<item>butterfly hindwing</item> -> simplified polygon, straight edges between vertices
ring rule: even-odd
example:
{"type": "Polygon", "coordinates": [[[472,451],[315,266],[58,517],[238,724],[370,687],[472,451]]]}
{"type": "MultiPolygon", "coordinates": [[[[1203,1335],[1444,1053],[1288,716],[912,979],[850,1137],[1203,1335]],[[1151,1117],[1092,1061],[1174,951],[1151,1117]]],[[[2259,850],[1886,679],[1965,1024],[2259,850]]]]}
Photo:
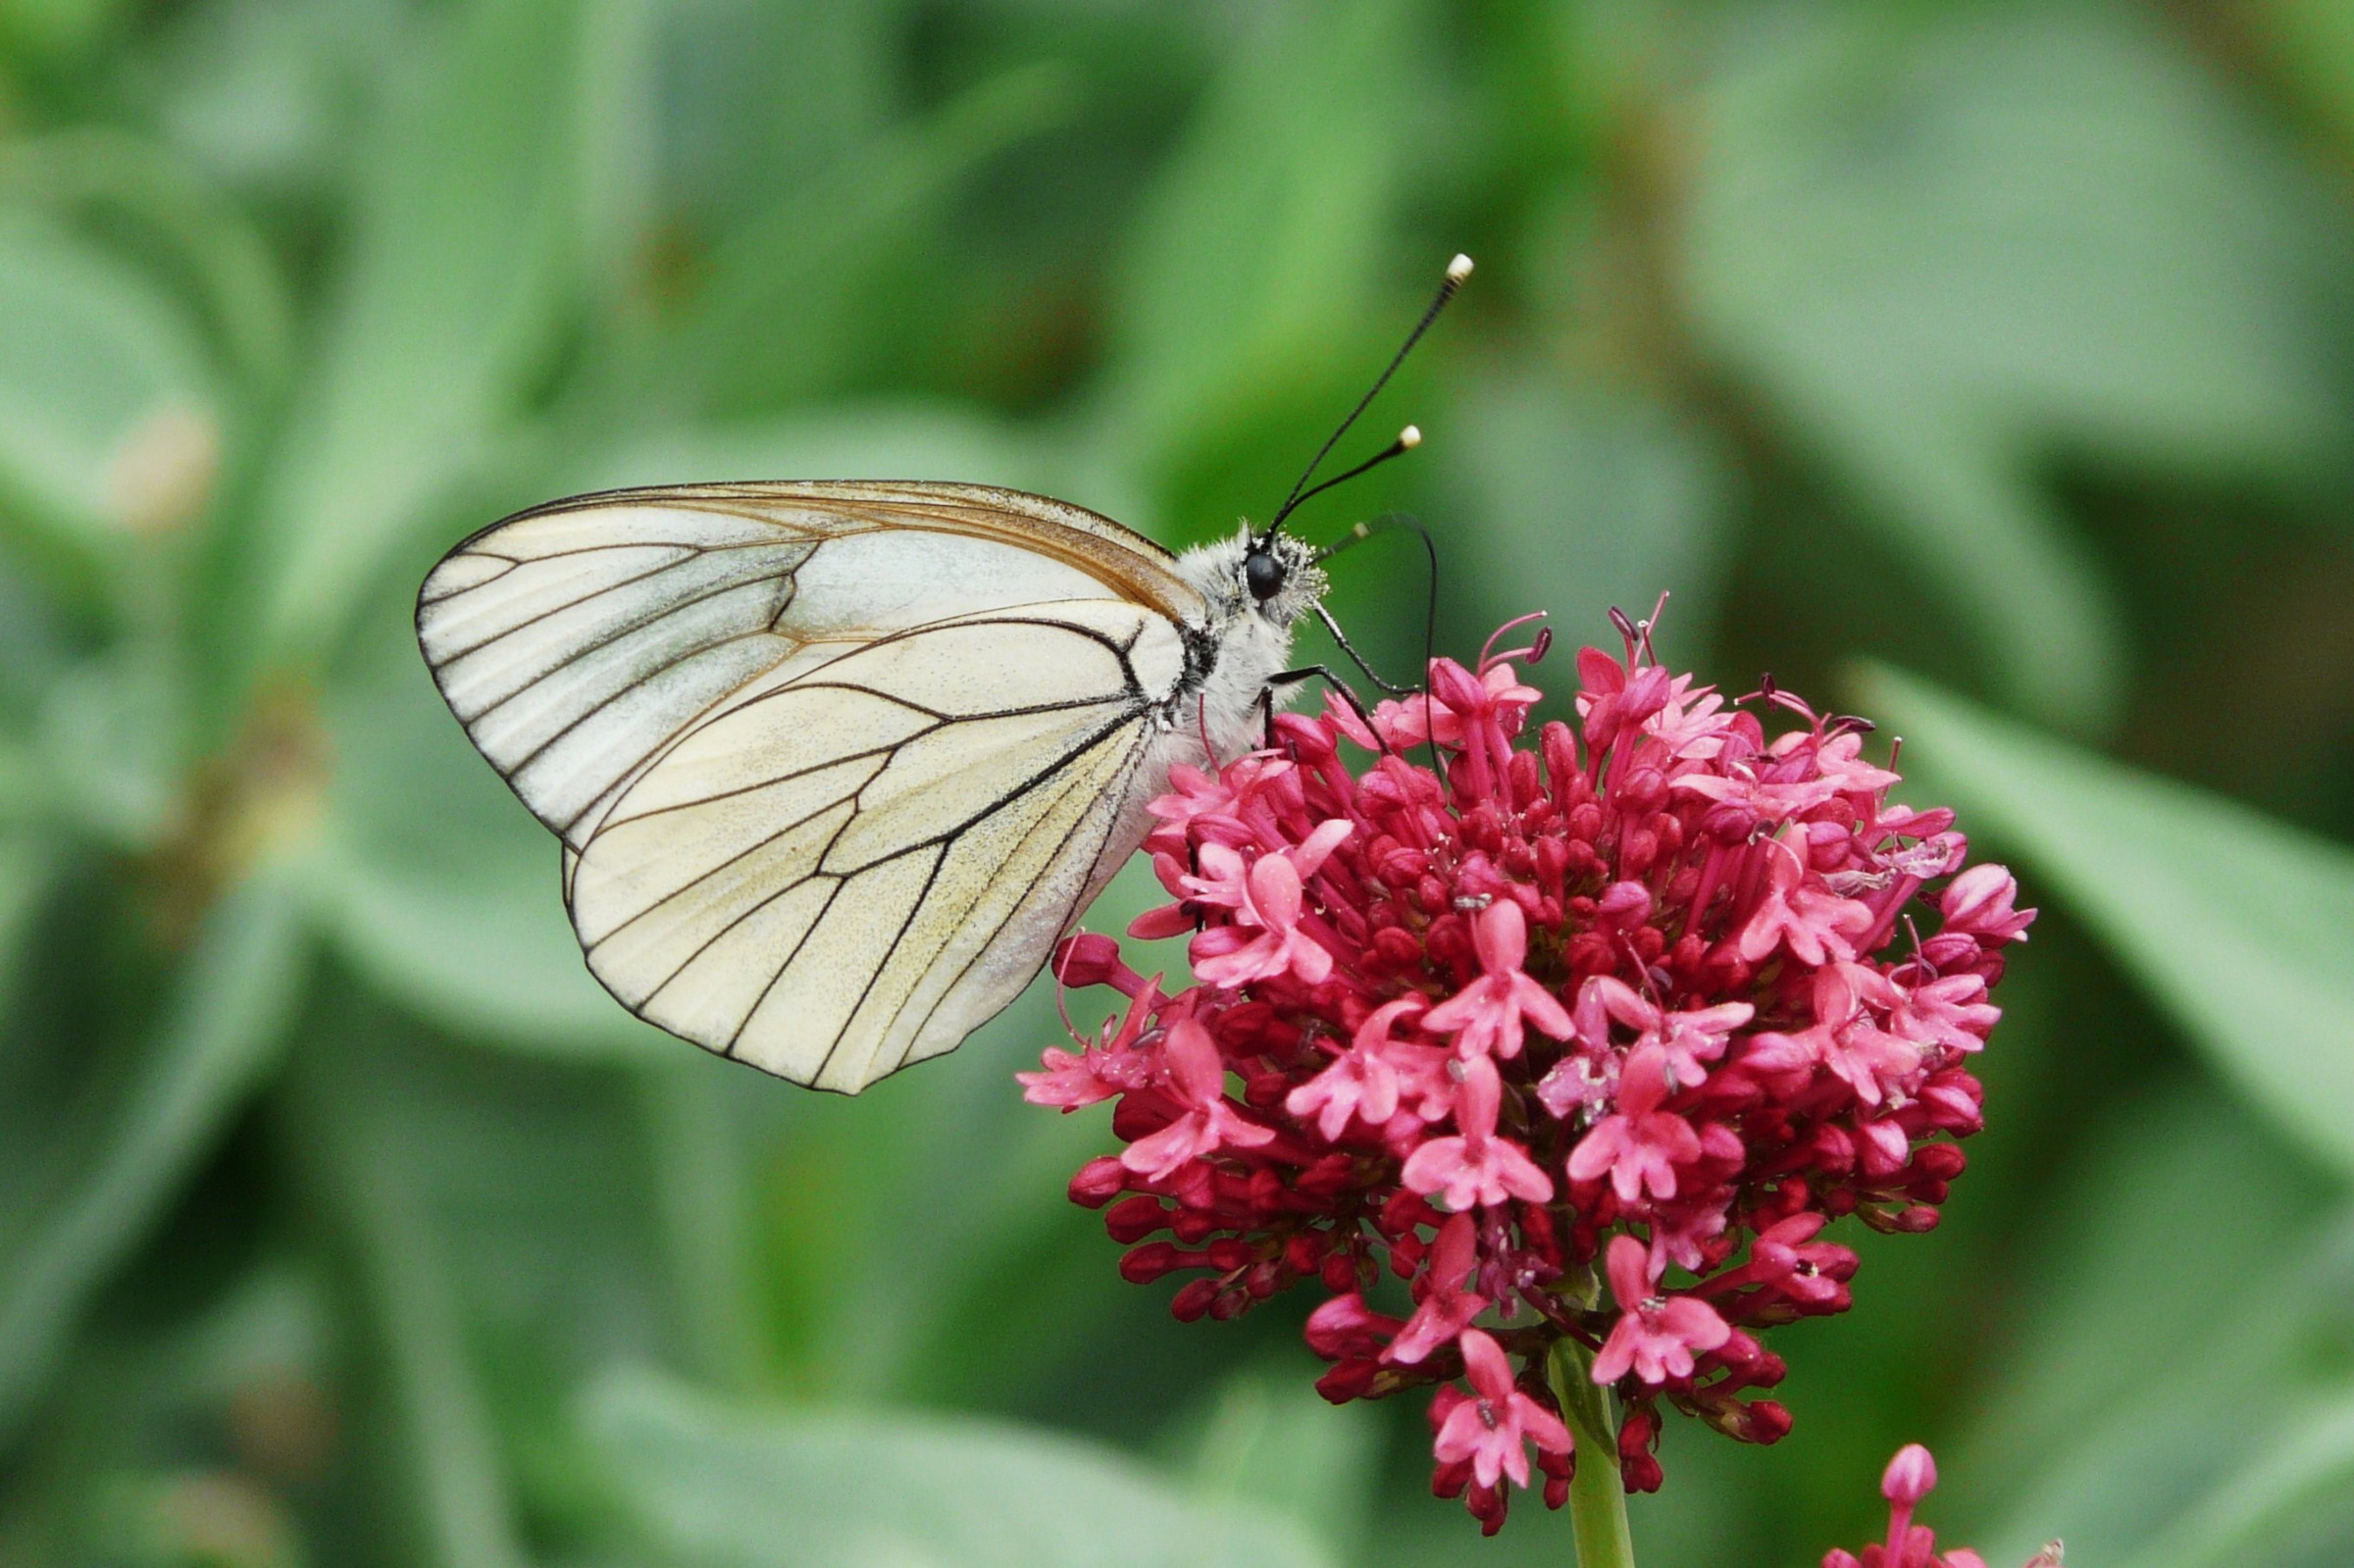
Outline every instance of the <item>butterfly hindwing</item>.
{"type": "MultiPolygon", "coordinates": [[[[691,730],[615,803],[582,852],[570,885],[571,910],[592,971],[624,1004],[668,1030],[799,1082],[855,1089],[915,1053],[926,1024],[1039,885],[1063,888],[1050,923],[1022,945],[1008,983],[1018,990],[1094,877],[1115,824],[1096,807],[1120,800],[1148,736],[1152,688],[1171,680],[1177,637],[1151,612],[1109,600],[1036,606],[907,632],[829,662],[798,680],[731,704],[691,730]]],[[[1010,996],[984,996],[988,1012],[1010,996]]]]}

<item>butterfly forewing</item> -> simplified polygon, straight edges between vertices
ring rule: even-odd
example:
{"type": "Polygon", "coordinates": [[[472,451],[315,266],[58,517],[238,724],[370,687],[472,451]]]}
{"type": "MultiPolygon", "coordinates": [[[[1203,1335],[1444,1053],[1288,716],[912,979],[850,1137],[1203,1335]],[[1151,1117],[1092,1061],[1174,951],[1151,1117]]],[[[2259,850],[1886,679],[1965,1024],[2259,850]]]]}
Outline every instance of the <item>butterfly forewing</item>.
{"type": "Polygon", "coordinates": [[[1156,708],[1176,686],[1186,662],[1178,622],[1200,605],[1157,547],[1079,509],[1037,497],[963,485],[782,484],[619,492],[529,512],[467,540],[429,577],[419,604],[419,639],[454,713],[529,807],[564,839],[564,894],[593,972],[633,1011],[686,1037],[804,1083],[852,1091],[910,1060],[946,1051],[1027,984],[1067,920],[1132,847],[1141,822],[1132,796],[1156,708]]]}

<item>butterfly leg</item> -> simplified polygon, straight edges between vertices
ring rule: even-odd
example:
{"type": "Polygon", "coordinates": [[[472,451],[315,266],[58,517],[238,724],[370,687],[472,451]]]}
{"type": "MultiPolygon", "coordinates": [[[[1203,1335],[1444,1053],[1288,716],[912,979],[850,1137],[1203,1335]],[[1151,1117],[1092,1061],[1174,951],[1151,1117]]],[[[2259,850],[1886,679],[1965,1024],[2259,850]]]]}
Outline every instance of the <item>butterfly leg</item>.
{"type": "Polygon", "coordinates": [[[1311,680],[1320,679],[1337,691],[1368,730],[1372,729],[1371,715],[1354,690],[1326,666],[1316,665],[1278,673],[1270,677],[1262,687],[1259,699],[1267,749],[1273,749],[1275,741],[1273,697],[1278,687],[1297,684],[1311,680]]]}

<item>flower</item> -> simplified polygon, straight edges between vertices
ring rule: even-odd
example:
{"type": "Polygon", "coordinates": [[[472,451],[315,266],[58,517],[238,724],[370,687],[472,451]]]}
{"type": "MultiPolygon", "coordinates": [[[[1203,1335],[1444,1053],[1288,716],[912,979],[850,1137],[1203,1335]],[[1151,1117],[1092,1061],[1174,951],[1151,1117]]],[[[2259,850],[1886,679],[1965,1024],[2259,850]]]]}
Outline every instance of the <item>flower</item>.
{"type": "Polygon", "coordinates": [[[1467,1061],[1491,1055],[1506,1059],[1518,1056],[1523,1044],[1523,1019],[1551,1037],[1565,1040],[1573,1033],[1569,1015],[1560,1001],[1520,970],[1526,953],[1526,924],[1518,903],[1507,897],[1477,914],[1473,924],[1473,940],[1484,974],[1424,1016],[1423,1027],[1434,1033],[1456,1035],[1456,1050],[1467,1061]]]}
{"type": "Polygon", "coordinates": [[[1382,1004],[1358,1026],[1352,1047],[1313,1080],[1290,1090],[1285,1107],[1294,1118],[1314,1118],[1319,1136],[1328,1142],[1337,1140],[1354,1118],[1372,1128],[1386,1127],[1408,1096],[1418,1094],[1429,1109],[1419,1120],[1430,1121],[1444,1114],[1453,1094],[1453,1084],[1444,1075],[1445,1051],[1397,1039],[1391,1034],[1396,1021],[1426,1010],[1427,1001],[1419,996],[1407,996],[1382,1004]]]}
{"type": "Polygon", "coordinates": [[[1526,1444],[1562,1456],[1572,1452],[1572,1439],[1561,1417],[1515,1387],[1510,1362],[1495,1340],[1478,1329],[1462,1329],[1458,1343],[1473,1393],[1455,1402],[1440,1424],[1433,1449],[1442,1465],[1469,1460],[1476,1485],[1492,1489],[1505,1474],[1525,1488],[1529,1474],[1526,1444]]]}
{"type": "Polygon", "coordinates": [[[1166,1091],[1183,1109],[1156,1132],[1133,1141],[1121,1156],[1121,1164],[1149,1179],[1162,1178],[1224,1147],[1252,1149],[1274,1140],[1275,1133],[1243,1117],[1224,1096],[1225,1070],[1209,1032],[1191,1019],[1181,1019],[1170,1027],[1160,1052],[1167,1071],[1166,1091]]]}
{"type": "Polygon", "coordinates": [[[1459,1211],[1478,1205],[1501,1206],[1512,1198],[1541,1203],[1553,1195],[1553,1183],[1514,1140],[1495,1136],[1503,1087],[1496,1065],[1486,1057],[1476,1057],[1461,1066],[1462,1080],[1455,1115],[1462,1136],[1437,1138],[1421,1143],[1407,1159],[1398,1179],[1407,1189],[1428,1196],[1442,1196],[1448,1209],[1459,1211]]]}
{"type": "Polygon", "coordinates": [[[1477,1268],[1476,1228],[1469,1214],[1457,1213],[1441,1227],[1431,1254],[1431,1262],[1418,1283],[1423,1291],[1415,1313],[1382,1353],[1384,1360],[1409,1365],[1426,1359],[1431,1352],[1458,1339],[1488,1305],[1487,1298],[1465,1288],[1477,1268]]]}
{"type": "Polygon", "coordinates": [[[1698,1356],[1724,1346],[1733,1332],[1713,1306],[1693,1295],[1665,1295],[1655,1289],[1645,1245],[1624,1235],[1612,1239],[1608,1254],[1608,1275],[1621,1314],[1592,1366],[1595,1382],[1611,1384],[1632,1373],[1644,1383],[1655,1386],[1691,1376],[1698,1356]]]}
{"type": "Polygon", "coordinates": [[[2008,872],[1969,861],[1951,812],[1890,805],[1894,772],[1866,759],[1863,722],[1821,715],[1773,688],[1735,702],[1655,662],[1648,629],[1618,618],[1623,652],[1580,651],[1574,723],[1530,724],[1545,643],[1429,667],[1427,695],[1276,719],[1278,744],[1211,770],[1173,768],[1145,848],[1172,901],[1132,925],[1135,936],[1189,936],[1195,983],[1167,992],[1127,966],[1113,937],[1081,935],[1057,949],[1057,979],[1116,989],[1126,1011],[1021,1078],[1028,1098],[1068,1111],[1108,1099],[1119,1151],[1088,1162],[1070,1183],[1074,1200],[1101,1210],[1132,1282],[1183,1276],[1170,1307],[1180,1319],[1227,1318],[1308,1281],[1329,1297],[1306,1317],[1307,1345],[1330,1364],[1316,1386],[1332,1401],[1432,1389],[1434,1486],[1495,1530],[1534,1463],[1549,1506],[1565,1500],[1570,1446],[1548,1373],[1585,1365],[1622,1408],[1615,1459],[1629,1489],[1654,1490],[1663,1413],[1678,1409],[1740,1441],[1773,1442],[1791,1428],[1789,1411],[1767,1396],[1786,1370],[1761,1337],[1788,1321],[1846,1310],[1858,1265],[1835,1223],[1912,1234],[1932,1227],[1984,1114],[1971,1064],[2000,1017],[1991,992],[2029,920],[2008,872]]]}
{"type": "Polygon", "coordinates": [[[1265,854],[1249,863],[1234,849],[1214,840],[1201,846],[1198,857],[1207,876],[1181,875],[1178,881],[1199,906],[1231,910],[1232,923],[1217,929],[1217,938],[1198,941],[1193,955],[1197,976],[1212,985],[1235,986],[1289,973],[1311,985],[1326,979],[1334,967],[1331,952],[1301,927],[1305,882],[1315,875],[1338,842],[1354,830],[1348,821],[1329,821],[1319,826],[1302,844],[1265,854]]]}
{"type": "Polygon", "coordinates": [[[1699,1136],[1681,1115],[1657,1109],[1669,1095],[1665,1051],[1653,1045],[1630,1054],[1620,1074],[1617,1096],[1618,1112],[1604,1117],[1577,1144],[1565,1167],[1571,1183],[1592,1183],[1607,1174],[1621,1203],[1638,1203],[1646,1189],[1659,1200],[1677,1196],[1677,1166],[1699,1162],[1704,1149],[1699,1136]]]}
{"type": "MultiPolygon", "coordinates": [[[[1917,1443],[1901,1448],[1884,1471],[1881,1492],[1890,1504],[1890,1522],[1885,1543],[1868,1544],[1859,1554],[1835,1548],[1822,1557],[1823,1568],[1987,1568],[1981,1555],[1968,1548],[1951,1548],[1939,1554],[1932,1530],[1912,1523],[1915,1507],[1938,1483],[1934,1459],[1926,1447],[1917,1443]]],[[[2023,1568],[2063,1568],[2063,1546],[2055,1540],[2044,1546],[2023,1568]]]]}

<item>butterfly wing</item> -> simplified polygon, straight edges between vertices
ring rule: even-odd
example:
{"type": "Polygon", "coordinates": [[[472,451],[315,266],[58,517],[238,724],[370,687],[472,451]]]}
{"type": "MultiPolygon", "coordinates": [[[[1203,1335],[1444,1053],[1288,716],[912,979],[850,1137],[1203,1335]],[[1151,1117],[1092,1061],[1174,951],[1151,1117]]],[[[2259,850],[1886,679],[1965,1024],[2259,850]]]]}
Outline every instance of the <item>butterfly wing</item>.
{"type": "Polygon", "coordinates": [[[464,542],[430,575],[420,598],[419,639],[451,709],[527,805],[565,841],[565,894],[592,972],[630,1009],[685,1037],[806,1084],[853,1091],[904,1063],[947,1050],[1026,985],[1070,918],[1132,848],[1141,827],[1136,784],[1152,736],[1152,712],[1183,676],[1181,622],[1200,608],[1157,546],[1062,503],[971,485],[779,484],[618,492],[526,512],[464,542]]]}

